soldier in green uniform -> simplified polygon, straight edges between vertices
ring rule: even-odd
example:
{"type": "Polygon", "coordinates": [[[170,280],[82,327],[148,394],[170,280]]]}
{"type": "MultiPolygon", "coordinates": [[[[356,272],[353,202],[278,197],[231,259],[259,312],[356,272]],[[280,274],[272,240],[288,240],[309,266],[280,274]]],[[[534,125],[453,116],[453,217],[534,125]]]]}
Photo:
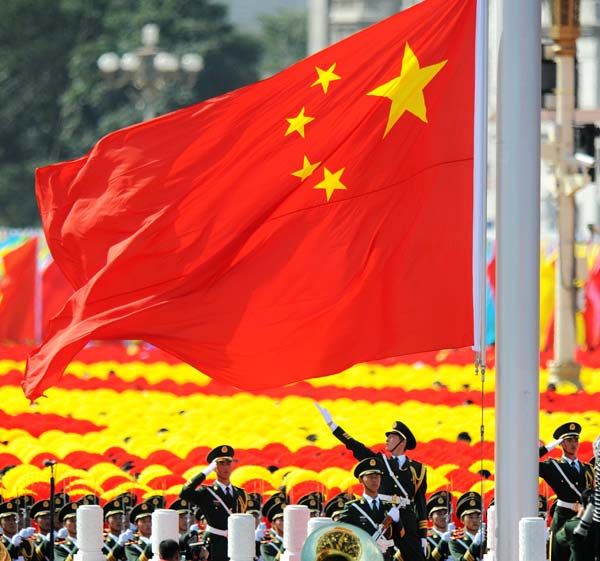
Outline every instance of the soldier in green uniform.
{"type": "Polygon", "coordinates": [[[268,509],[263,508],[263,513],[270,523],[271,527],[266,537],[261,542],[260,551],[263,561],[278,561],[284,551],[283,540],[283,514],[285,503],[278,502],[264,504],[268,509]]]}
{"type": "Polygon", "coordinates": [[[428,549],[427,560],[444,561],[450,558],[449,544],[451,535],[451,528],[449,526],[450,515],[452,507],[452,493],[442,490],[432,494],[427,502],[428,517],[432,524],[427,536],[428,544],[428,549]]]}
{"type": "Polygon", "coordinates": [[[224,561],[228,560],[227,551],[227,538],[228,516],[233,513],[242,513],[246,512],[247,495],[244,489],[232,485],[230,481],[234,451],[232,447],[227,445],[222,445],[211,450],[207,456],[208,466],[184,485],[179,496],[198,507],[206,519],[207,523],[204,539],[208,547],[210,561],[224,561]],[[216,481],[211,485],[200,485],[212,471],[216,471],[216,481]]]}
{"type": "Polygon", "coordinates": [[[260,494],[252,492],[254,493],[248,493],[248,498],[246,508],[246,514],[253,514],[255,525],[255,559],[260,558],[260,545],[266,533],[266,524],[262,521],[261,506],[262,498],[260,494]]]}
{"type": "Polygon", "coordinates": [[[600,529],[592,523],[586,536],[578,535],[575,531],[580,522],[586,507],[590,503],[594,504],[594,493],[593,489],[587,489],[582,494],[582,503],[576,516],[571,518],[565,522],[561,528],[555,535],[556,542],[562,546],[567,547],[570,553],[569,561],[595,561],[599,552],[595,549],[600,543],[597,539],[597,533],[600,533],[600,529]]]}
{"type": "Polygon", "coordinates": [[[394,556],[404,534],[404,530],[400,518],[400,509],[388,502],[384,501],[378,493],[383,473],[383,468],[378,457],[369,457],[360,461],[354,468],[354,474],[363,486],[363,495],[359,498],[346,503],[339,517],[339,522],[351,524],[362,529],[375,538],[383,553],[385,561],[390,561],[394,556]]]}
{"type": "Polygon", "coordinates": [[[127,538],[133,537],[133,533],[129,534],[123,532],[127,506],[130,500],[128,496],[107,501],[103,508],[104,518],[106,525],[106,529],[104,533],[104,544],[102,550],[108,561],[125,561],[126,557],[124,544],[128,541],[127,538]]]}
{"type": "Polygon", "coordinates": [[[125,553],[128,561],[148,561],[153,557],[151,538],[152,527],[151,516],[155,506],[151,503],[143,502],[134,507],[131,511],[130,518],[137,529],[132,540],[125,543],[125,553]]]}
{"type": "Polygon", "coordinates": [[[389,501],[398,496],[401,513],[401,518],[405,533],[400,545],[400,549],[403,559],[413,561],[424,561],[427,548],[427,528],[426,491],[427,486],[426,475],[426,466],[407,457],[404,451],[416,448],[416,439],[408,427],[400,421],[396,421],[390,431],[386,432],[386,451],[390,453],[389,457],[384,453],[377,454],[362,443],[354,439],[333,421],[331,415],[326,409],[315,403],[333,434],[339,440],[351,451],[358,461],[376,455],[382,460],[383,472],[380,493],[384,499],[389,501]]]}
{"type": "Polygon", "coordinates": [[[481,520],[482,508],[482,500],[480,495],[475,492],[468,492],[459,497],[457,504],[457,515],[464,527],[453,531],[449,544],[450,553],[454,561],[481,561],[487,548],[485,530],[481,520]]]}
{"type": "Polygon", "coordinates": [[[77,537],[76,511],[78,507],[78,503],[68,503],[60,509],[58,516],[59,521],[63,526],[67,534],[65,538],[56,542],[54,549],[54,561],[72,561],[78,550],[77,537]]]}
{"type": "Polygon", "coordinates": [[[540,458],[560,444],[564,455],[558,460],[552,458],[539,462],[539,475],[544,479],[557,495],[556,507],[550,528],[550,561],[568,561],[570,554],[569,548],[557,543],[554,537],[567,520],[576,515],[580,505],[583,491],[593,486],[594,476],[593,468],[587,463],[581,462],[577,457],[579,446],[579,438],[581,431],[581,424],[574,422],[569,422],[558,427],[553,434],[555,441],[538,449],[540,458]]]}
{"type": "Polygon", "coordinates": [[[17,560],[20,556],[26,561],[32,561],[34,554],[34,545],[31,539],[24,538],[18,534],[18,529],[17,520],[19,513],[19,507],[17,501],[9,500],[0,504],[0,526],[2,530],[2,534],[0,540],[6,549],[11,558],[17,560]]]}
{"type": "MultiPolygon", "coordinates": [[[[34,561],[49,561],[50,557],[50,549],[51,545],[50,534],[50,499],[44,499],[33,504],[30,511],[30,515],[37,525],[40,531],[33,535],[34,555],[34,561]]],[[[55,499],[55,508],[59,509],[62,505],[62,501],[55,499]]]]}

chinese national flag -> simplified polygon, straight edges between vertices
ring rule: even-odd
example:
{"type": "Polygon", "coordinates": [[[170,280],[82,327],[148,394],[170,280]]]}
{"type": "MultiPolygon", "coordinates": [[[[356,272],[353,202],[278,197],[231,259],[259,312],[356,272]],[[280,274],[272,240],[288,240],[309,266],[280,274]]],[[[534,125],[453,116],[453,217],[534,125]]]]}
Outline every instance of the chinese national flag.
{"type": "Polygon", "coordinates": [[[0,279],[0,340],[6,340],[14,342],[30,342],[34,340],[34,300],[36,276],[37,244],[37,238],[32,238],[0,258],[4,273],[0,279]]]}
{"type": "Polygon", "coordinates": [[[144,339],[213,377],[244,389],[259,389],[338,372],[355,363],[427,350],[467,346],[473,343],[472,290],[473,124],[476,0],[427,0],[306,59],[267,80],[106,136],[83,158],[38,170],[36,189],[46,236],[54,259],[77,291],[51,323],[45,342],[29,357],[23,389],[31,400],[57,382],[72,358],[91,339],[144,339]]]}

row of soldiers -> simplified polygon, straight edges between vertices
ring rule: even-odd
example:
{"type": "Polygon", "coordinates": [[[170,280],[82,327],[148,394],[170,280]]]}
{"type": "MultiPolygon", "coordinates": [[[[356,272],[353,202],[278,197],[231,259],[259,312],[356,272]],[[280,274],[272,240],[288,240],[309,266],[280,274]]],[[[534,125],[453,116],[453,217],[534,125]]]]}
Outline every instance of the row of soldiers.
{"type": "MultiPolygon", "coordinates": [[[[376,538],[387,560],[419,561],[427,559],[465,561],[479,561],[486,551],[486,532],[482,519],[483,503],[478,493],[464,493],[456,502],[456,514],[462,525],[459,529],[453,528],[450,521],[453,507],[452,494],[443,491],[427,496],[426,466],[406,456],[406,451],[414,449],[418,443],[407,425],[398,420],[386,434],[386,452],[376,453],[350,436],[333,421],[328,411],[318,406],[331,431],[359,460],[353,472],[364,488],[361,497],[342,493],[324,504],[322,494],[315,491],[298,501],[309,507],[313,516],[325,516],[360,527],[376,538]]],[[[211,450],[207,457],[208,466],[183,486],[179,500],[169,506],[180,513],[180,543],[185,559],[219,561],[227,561],[227,520],[231,513],[248,512],[255,516],[257,560],[272,561],[279,559],[283,550],[283,514],[288,498],[282,493],[276,493],[263,503],[262,498],[230,483],[234,453],[232,446],[224,445],[211,450]],[[217,479],[210,485],[202,484],[214,470],[217,479]],[[264,529],[263,517],[268,521],[270,529],[264,529]],[[192,511],[198,523],[191,525],[192,511]]],[[[540,448],[540,457],[559,445],[563,450],[563,458],[540,461],[540,474],[558,496],[550,529],[552,561],[568,561],[571,551],[568,521],[579,511],[587,489],[593,487],[594,477],[593,467],[577,458],[581,426],[575,422],[559,426],[554,434],[556,441],[540,448]]],[[[154,509],[165,507],[163,497],[155,497],[136,505],[132,496],[124,495],[104,505],[106,524],[105,553],[109,561],[147,561],[151,556],[151,515],[154,509]]],[[[31,515],[39,529],[35,534],[29,527],[17,533],[17,501],[0,503],[0,523],[3,532],[2,540],[12,559],[43,561],[49,559],[49,501],[40,501],[31,507],[31,515]]],[[[77,550],[75,515],[78,503],[62,503],[56,507],[62,534],[55,542],[54,553],[56,561],[71,561],[77,550]]]]}

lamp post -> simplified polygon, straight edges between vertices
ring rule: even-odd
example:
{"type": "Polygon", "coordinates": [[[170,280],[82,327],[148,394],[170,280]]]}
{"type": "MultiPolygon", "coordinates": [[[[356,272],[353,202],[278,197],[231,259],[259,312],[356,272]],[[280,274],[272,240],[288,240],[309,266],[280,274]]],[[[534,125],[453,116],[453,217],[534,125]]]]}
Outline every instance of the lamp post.
{"type": "Polygon", "coordinates": [[[555,296],[554,357],[549,363],[550,383],[569,381],[581,389],[580,376],[580,365],[575,362],[576,343],[576,299],[575,268],[575,193],[573,161],[573,132],[575,101],[575,74],[574,63],[576,51],[576,40],[580,34],[580,0],[549,0],[551,15],[551,24],[550,35],[555,43],[554,47],[557,73],[556,106],[556,117],[557,135],[555,175],[558,210],[558,251],[556,267],[555,296]]]}
{"type": "Polygon", "coordinates": [[[121,56],[113,52],[104,53],[97,59],[97,64],[102,73],[108,76],[121,78],[120,83],[130,83],[140,92],[143,110],[143,121],[151,119],[156,116],[156,96],[159,90],[166,86],[171,80],[184,76],[193,81],[204,66],[203,59],[200,55],[193,53],[185,54],[180,58],[173,54],[159,50],[158,45],[160,33],[158,25],[150,23],[143,26],[141,34],[142,46],[132,52],[127,52],[121,56]]]}

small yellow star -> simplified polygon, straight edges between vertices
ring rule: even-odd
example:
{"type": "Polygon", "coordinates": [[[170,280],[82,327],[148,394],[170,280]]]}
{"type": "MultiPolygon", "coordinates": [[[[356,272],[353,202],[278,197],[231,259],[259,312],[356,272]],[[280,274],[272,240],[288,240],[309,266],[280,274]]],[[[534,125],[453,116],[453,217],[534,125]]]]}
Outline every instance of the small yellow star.
{"type": "Polygon", "coordinates": [[[311,87],[315,86],[320,84],[322,86],[324,93],[327,93],[330,82],[342,79],[340,76],[334,73],[334,71],[337,63],[333,63],[328,70],[324,70],[318,67],[315,67],[319,77],[316,81],[311,84],[311,87]]]}
{"type": "Polygon", "coordinates": [[[314,118],[304,115],[305,107],[302,107],[301,111],[296,117],[290,118],[286,118],[289,124],[288,128],[285,134],[285,137],[294,132],[297,132],[304,139],[304,126],[314,120],[314,118]]]}
{"type": "Polygon", "coordinates": [[[404,113],[408,111],[426,123],[428,122],[426,114],[426,106],[423,91],[427,85],[446,64],[447,60],[422,68],[416,56],[408,44],[406,42],[401,71],[399,76],[371,91],[367,95],[379,96],[388,98],[392,101],[384,138],[404,113]]]}
{"type": "Polygon", "coordinates": [[[339,189],[341,190],[345,190],[348,188],[343,184],[342,184],[340,179],[346,168],[342,168],[334,173],[330,172],[326,166],[324,169],[324,177],[323,181],[314,186],[314,189],[324,189],[326,192],[326,200],[329,201],[334,191],[339,189]]]}
{"type": "Polygon", "coordinates": [[[307,156],[304,156],[303,167],[299,171],[292,172],[292,175],[300,178],[302,183],[306,178],[312,175],[317,168],[318,168],[321,163],[320,161],[313,164],[311,164],[307,156]]]}

